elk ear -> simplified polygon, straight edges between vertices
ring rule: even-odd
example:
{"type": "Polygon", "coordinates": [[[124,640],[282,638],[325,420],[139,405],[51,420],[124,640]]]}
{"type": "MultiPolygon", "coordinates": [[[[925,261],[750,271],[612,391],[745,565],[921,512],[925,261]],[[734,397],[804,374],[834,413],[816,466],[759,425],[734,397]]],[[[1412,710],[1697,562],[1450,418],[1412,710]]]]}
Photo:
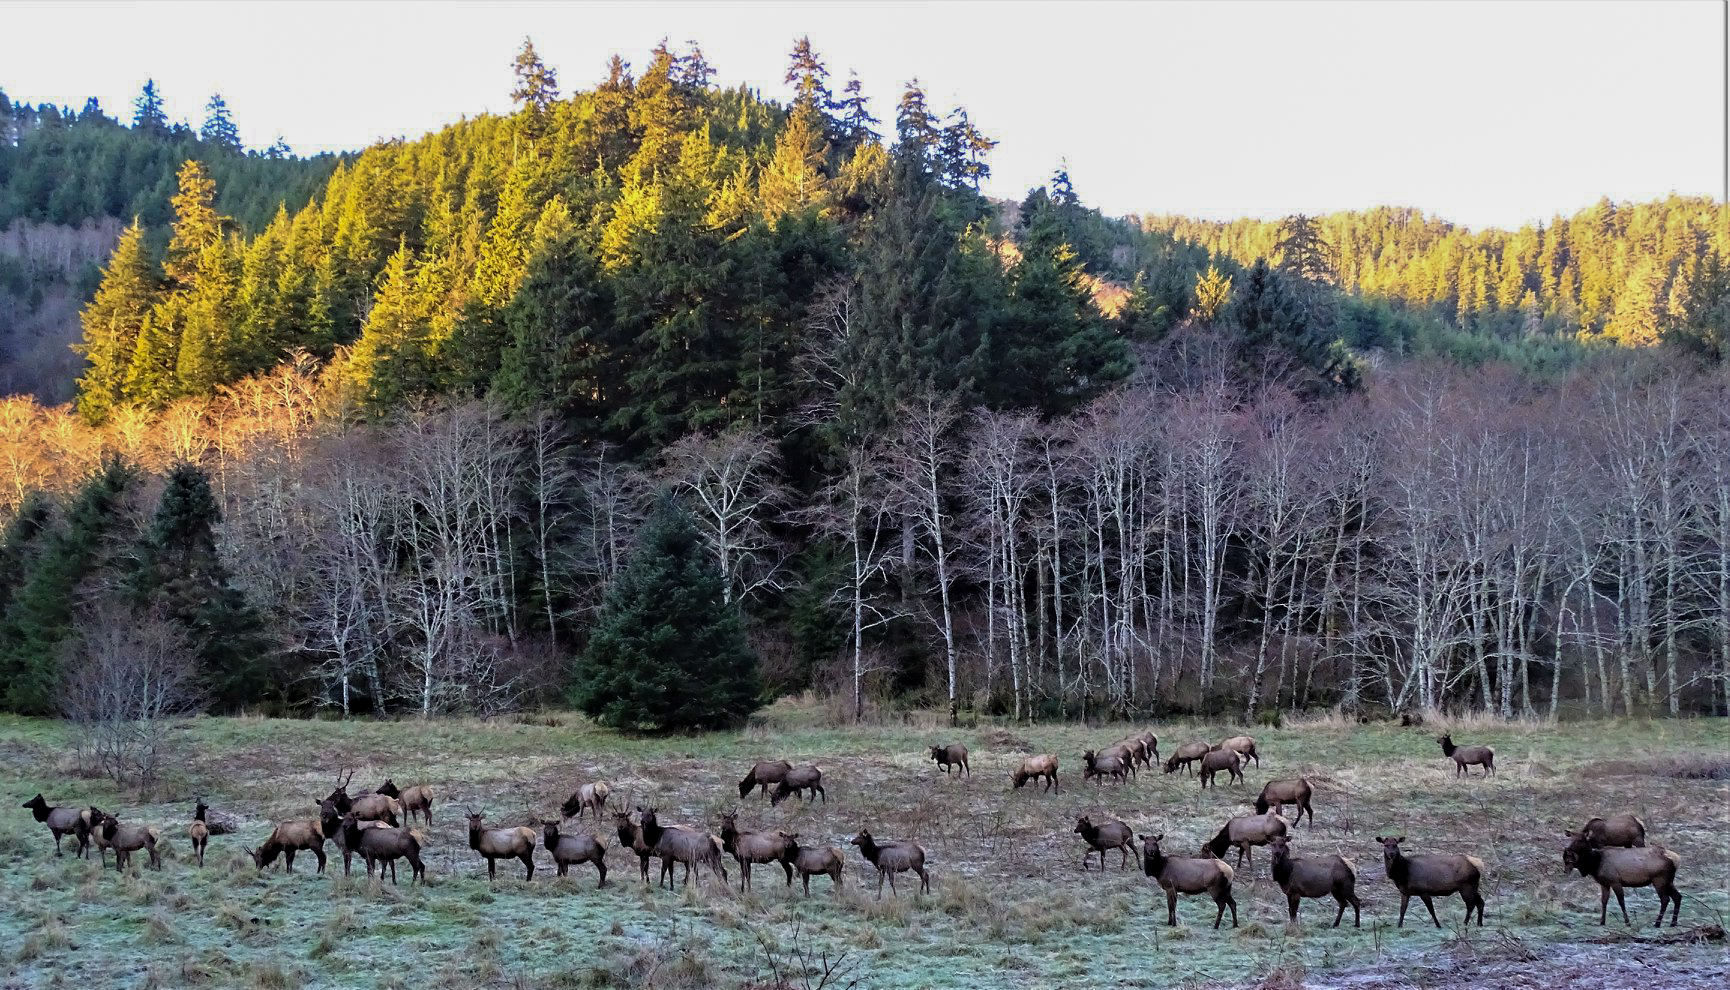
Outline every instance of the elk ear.
{"type": "Polygon", "coordinates": [[[1399,836],[1393,840],[1397,844],[1402,843],[1406,840],[1404,836],[1399,836]]]}
{"type": "Polygon", "coordinates": [[[1153,836],[1152,838],[1154,842],[1158,842],[1163,840],[1163,833],[1160,833],[1153,836]]]}

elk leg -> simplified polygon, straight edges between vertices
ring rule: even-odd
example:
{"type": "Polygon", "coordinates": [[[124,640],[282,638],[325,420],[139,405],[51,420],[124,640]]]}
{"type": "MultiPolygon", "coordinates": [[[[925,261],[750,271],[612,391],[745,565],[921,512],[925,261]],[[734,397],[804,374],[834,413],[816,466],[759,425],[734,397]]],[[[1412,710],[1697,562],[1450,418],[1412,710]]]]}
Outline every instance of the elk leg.
{"type": "MultiPolygon", "coordinates": [[[[285,872],[292,874],[293,864],[296,850],[292,848],[284,849],[285,872]]],[[[116,851],[117,857],[119,856],[118,848],[116,851]]]]}
{"type": "Polygon", "coordinates": [[[783,866],[786,876],[786,885],[790,887],[791,881],[793,877],[793,869],[791,864],[783,861],[781,865],[783,866]]]}
{"type": "Polygon", "coordinates": [[[595,860],[599,875],[598,888],[606,886],[606,876],[607,868],[604,857],[595,860]]]}
{"type": "MultiPolygon", "coordinates": [[[[1126,869],[1128,850],[1128,845],[1120,846],[1120,871],[1126,869]]],[[[1103,850],[1102,852],[1102,873],[1103,871],[1103,850]]]]}
{"type": "Polygon", "coordinates": [[[1176,908],[1178,897],[1175,888],[1167,888],[1166,892],[1168,900],[1168,926],[1176,927],[1176,908]]]}
{"type": "Polygon", "coordinates": [[[1611,889],[1614,893],[1618,902],[1619,907],[1624,918],[1624,923],[1631,926],[1631,922],[1628,917],[1625,903],[1624,888],[1620,881],[1612,885],[1611,889]]]}
{"type": "Polygon", "coordinates": [[[525,881],[532,880],[534,869],[533,853],[532,851],[520,857],[526,868],[525,881]]]}
{"type": "Polygon", "coordinates": [[[921,892],[925,893],[929,893],[929,876],[922,866],[919,872],[922,882],[921,892]]]}
{"type": "MultiPolygon", "coordinates": [[[[1290,922],[1295,924],[1297,920],[1300,903],[1300,899],[1298,895],[1294,894],[1288,894],[1288,910],[1290,922]]],[[[1340,909],[1342,915],[1344,906],[1342,901],[1340,909]]],[[[1336,918],[1335,928],[1338,926],[1338,918],[1336,918]]]]}
{"type": "Polygon", "coordinates": [[[879,902],[881,898],[881,892],[883,885],[886,872],[880,868],[879,871],[879,883],[876,894],[876,898],[879,902]]]}
{"type": "Polygon", "coordinates": [[[1432,896],[1425,894],[1419,896],[1431,915],[1436,927],[1441,928],[1433,906],[1432,896]]]}
{"type": "Polygon", "coordinates": [[[892,896],[898,899],[898,892],[894,878],[895,872],[892,870],[887,873],[892,896]]]}
{"type": "Polygon", "coordinates": [[[1403,920],[1407,911],[1411,895],[1406,893],[1402,892],[1401,897],[1401,903],[1397,927],[1403,929],[1403,920]]]}

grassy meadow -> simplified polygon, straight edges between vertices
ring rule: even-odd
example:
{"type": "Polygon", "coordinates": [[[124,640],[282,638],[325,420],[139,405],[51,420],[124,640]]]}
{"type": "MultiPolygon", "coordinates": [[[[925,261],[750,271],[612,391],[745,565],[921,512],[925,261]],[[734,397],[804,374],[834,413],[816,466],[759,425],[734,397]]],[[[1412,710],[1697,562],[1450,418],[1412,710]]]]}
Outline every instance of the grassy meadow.
{"type": "MultiPolygon", "coordinates": [[[[1082,785],[1079,752],[1127,735],[1130,726],[986,726],[948,731],[935,715],[898,725],[829,729],[820,708],[781,702],[741,732],[672,739],[628,739],[563,713],[494,721],[348,722],[200,718],[174,734],[174,762],[153,794],[118,793],[108,781],[76,773],[66,725],[49,720],[0,719],[0,895],[0,987],[819,987],[826,957],[831,987],[1330,987],[1642,985],[1719,987],[1730,956],[1721,932],[1730,911],[1730,727],[1722,720],[1542,724],[1444,723],[1411,728],[1328,719],[1257,731],[1263,766],[1247,768],[1246,785],[1203,792],[1189,775],[1146,774],[1125,787],[1082,785]],[[609,885],[597,891],[592,866],[557,880],[544,848],[528,884],[514,862],[501,862],[496,884],[467,844],[460,811],[469,804],[500,825],[551,815],[580,782],[609,780],[614,804],[658,804],[664,820],[717,825],[717,813],[739,807],[741,827],[784,828],[847,853],[846,886],[839,895],[819,876],[808,899],[783,886],[779,867],[756,867],[751,894],[715,883],[673,893],[640,883],[633,854],[611,849],[609,885]],[[1077,815],[1109,813],[1143,832],[1164,831],[1168,852],[1196,849],[1273,778],[1303,774],[1316,785],[1316,828],[1296,829],[1296,853],[1338,852],[1357,863],[1364,927],[1331,929],[1332,901],[1309,901],[1292,927],[1262,849],[1236,883],[1241,928],[1213,931],[1211,900],[1183,898],[1176,930],[1164,926],[1164,894],[1136,870],[1082,871],[1077,815]],[[302,853],[294,875],[257,871],[246,856],[277,819],[311,816],[339,767],[356,770],[351,791],[426,781],[438,791],[425,886],[368,883],[361,866],[346,879],[333,846],[326,876],[302,853]],[[1657,897],[1647,888],[1628,893],[1635,927],[1597,925],[1597,885],[1561,868],[1562,833],[1593,814],[1639,813],[1651,839],[1681,853],[1682,927],[1652,934],[1657,897]],[[1393,928],[1399,897],[1383,876],[1375,834],[1405,834],[1407,852],[1471,852],[1486,861],[1487,927],[1462,930],[1459,898],[1438,902],[1439,932],[1415,899],[1404,930],[1393,928]],[[55,804],[96,804],[162,834],[165,868],[152,872],[141,852],[125,877],[91,859],[54,858],[51,834],[18,805],[41,790],[55,804]],[[874,900],[875,874],[846,840],[861,827],[926,846],[934,894],[874,900]],[[739,801],[735,784],[753,759],[779,757],[821,765],[829,803],[739,801]],[[200,793],[215,810],[241,818],[240,833],[213,837],[204,870],[194,865],[184,826],[200,793]],[[1432,737],[1450,726],[1458,742],[1495,746],[1498,776],[1457,780],[1432,737]],[[1008,771],[1031,752],[1060,754],[1062,794],[1009,790],[1008,771]],[[971,747],[972,779],[944,779],[924,747],[957,740],[971,747]]],[[[1192,738],[1223,738],[1234,726],[1155,724],[1163,753],[1192,738]]]]}

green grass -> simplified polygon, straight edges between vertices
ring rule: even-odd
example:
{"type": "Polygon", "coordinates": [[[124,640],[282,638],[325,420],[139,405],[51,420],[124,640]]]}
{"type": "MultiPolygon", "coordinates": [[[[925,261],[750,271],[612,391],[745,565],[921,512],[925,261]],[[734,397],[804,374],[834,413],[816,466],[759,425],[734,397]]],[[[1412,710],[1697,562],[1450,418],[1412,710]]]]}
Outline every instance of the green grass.
{"type": "MultiPolygon", "coordinates": [[[[667,739],[628,739],[564,714],[501,721],[357,722],[197,719],[173,735],[178,758],[154,793],[136,796],[74,771],[67,727],[53,721],[0,718],[0,894],[0,986],[635,987],[774,986],[776,967],[789,986],[805,987],[797,958],[846,957],[841,981],[871,988],[951,987],[1408,985],[1473,975],[1479,982],[1550,987],[1637,963],[1641,986],[1685,985],[1724,966],[1723,943],[1647,943],[1657,898],[1648,889],[1629,893],[1635,928],[1597,926],[1597,886],[1560,870],[1561,834],[1592,815],[1631,810],[1646,819],[1650,837],[1682,854],[1683,928],[1723,924],[1730,911],[1730,781],[1675,775],[1681,769],[1730,763],[1730,731],[1722,720],[1453,725],[1456,741],[1495,746],[1499,776],[1456,780],[1433,740],[1437,727],[1362,726],[1331,719],[1256,731],[1264,761],[1243,787],[1201,792],[1193,777],[1146,774],[1123,789],[1081,785],[1079,751],[1120,738],[1129,727],[988,726],[951,732],[929,715],[909,725],[829,728],[817,707],[780,703],[745,732],[667,739]],[[752,893],[715,884],[673,893],[640,884],[633,856],[613,850],[609,886],[597,892],[592,867],[558,881],[542,849],[532,883],[504,863],[493,886],[461,830],[465,804],[509,825],[552,813],[577,784],[600,777],[614,783],[613,804],[655,804],[669,820],[710,823],[737,805],[744,825],[786,828],[847,852],[846,888],[838,896],[818,877],[808,900],[782,886],[779,868],[756,867],[752,893]],[[1111,813],[1143,832],[1164,831],[1167,851],[1193,850],[1268,780],[1303,773],[1315,781],[1318,828],[1296,830],[1298,852],[1338,852],[1357,862],[1364,928],[1324,928],[1332,907],[1307,901],[1299,927],[1288,926],[1262,850],[1237,877],[1240,929],[1211,930],[1211,901],[1183,898],[1176,930],[1164,926],[1164,895],[1135,870],[1082,871],[1076,815],[1111,813]],[[426,781],[439,791],[425,887],[342,878],[339,855],[321,878],[303,855],[293,876],[255,870],[244,854],[277,819],[308,816],[340,767],[356,769],[355,786],[426,781]],[[1487,862],[1488,928],[1460,930],[1460,900],[1437,903],[1445,928],[1437,931],[1416,901],[1403,931],[1393,927],[1399,899],[1382,875],[1375,834],[1405,834],[1408,850],[1472,852],[1487,862]],[[54,858],[50,834],[17,805],[40,790],[56,803],[96,804],[158,827],[166,845],[164,869],[120,877],[93,859],[54,858]],[[864,825],[880,836],[916,838],[928,849],[933,895],[874,901],[875,876],[845,840],[864,825]],[[823,766],[829,804],[769,806],[759,797],[738,801],[735,783],[750,760],[782,756],[823,766]],[[183,826],[196,795],[245,821],[240,834],[213,837],[204,870],[195,868],[183,826]],[[1007,773],[1025,752],[1056,752],[1064,763],[1062,795],[1009,790],[1007,773]],[[946,780],[925,755],[928,744],[959,740],[972,748],[972,780],[946,780]]],[[[1235,731],[1230,725],[1156,725],[1162,749],[1235,731]]]]}

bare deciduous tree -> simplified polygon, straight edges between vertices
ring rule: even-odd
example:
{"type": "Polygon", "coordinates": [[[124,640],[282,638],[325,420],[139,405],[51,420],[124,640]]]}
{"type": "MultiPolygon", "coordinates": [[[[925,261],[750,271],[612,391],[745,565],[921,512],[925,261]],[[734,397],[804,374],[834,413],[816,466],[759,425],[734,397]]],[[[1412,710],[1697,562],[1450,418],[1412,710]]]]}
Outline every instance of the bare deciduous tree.
{"type": "Polygon", "coordinates": [[[178,628],[159,615],[133,613],[117,605],[104,603],[80,611],[78,618],[79,637],[72,646],[64,671],[59,700],[62,712],[73,725],[78,746],[102,772],[122,786],[133,780],[146,787],[154,781],[163,763],[165,738],[176,720],[196,713],[202,706],[196,653],[178,628]]]}

